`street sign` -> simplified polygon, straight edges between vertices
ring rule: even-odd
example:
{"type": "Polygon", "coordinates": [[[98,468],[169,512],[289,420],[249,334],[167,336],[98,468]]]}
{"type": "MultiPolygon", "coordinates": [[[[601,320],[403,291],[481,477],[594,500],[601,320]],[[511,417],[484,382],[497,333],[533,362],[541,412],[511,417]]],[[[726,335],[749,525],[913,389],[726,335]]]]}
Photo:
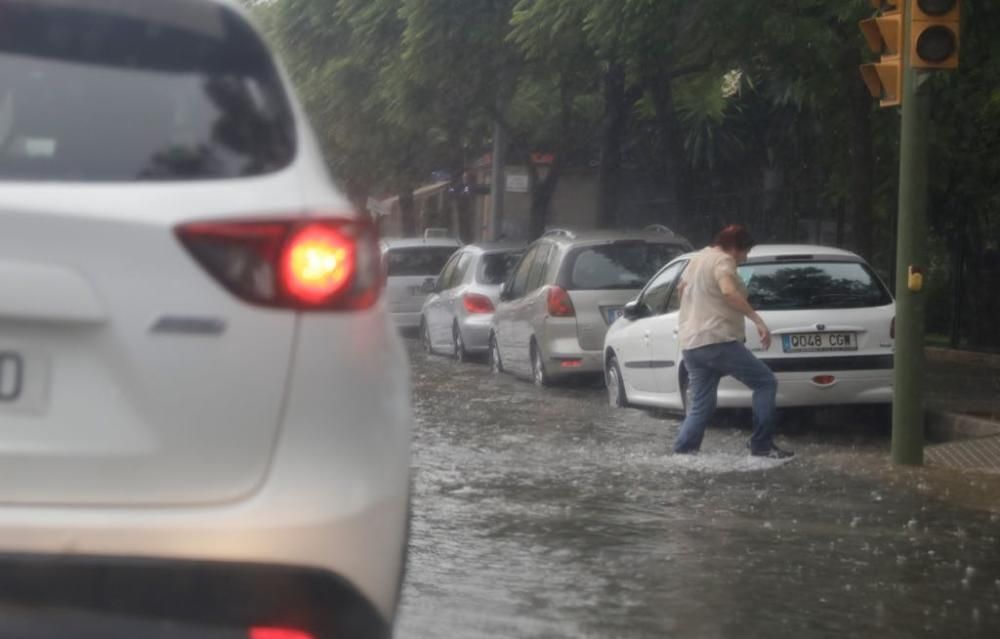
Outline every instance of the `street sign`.
{"type": "Polygon", "coordinates": [[[529,190],[529,178],[527,174],[520,175],[516,174],[506,175],[506,191],[517,193],[527,193],[529,190]]]}

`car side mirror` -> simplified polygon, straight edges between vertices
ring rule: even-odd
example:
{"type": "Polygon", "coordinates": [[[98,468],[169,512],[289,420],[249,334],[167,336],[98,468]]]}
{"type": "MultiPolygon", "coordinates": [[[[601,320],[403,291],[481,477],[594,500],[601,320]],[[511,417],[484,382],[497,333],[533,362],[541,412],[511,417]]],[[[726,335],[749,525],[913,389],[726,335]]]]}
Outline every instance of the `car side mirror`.
{"type": "Polygon", "coordinates": [[[624,317],[630,320],[635,320],[644,316],[643,312],[644,306],[640,304],[638,300],[634,300],[627,303],[623,308],[623,313],[624,317]]]}
{"type": "Polygon", "coordinates": [[[511,294],[510,287],[505,284],[501,289],[499,296],[499,301],[509,301],[511,298],[511,294]]]}
{"type": "Polygon", "coordinates": [[[431,294],[437,292],[437,280],[434,278],[427,278],[424,282],[421,288],[422,293],[427,294],[431,294]]]}

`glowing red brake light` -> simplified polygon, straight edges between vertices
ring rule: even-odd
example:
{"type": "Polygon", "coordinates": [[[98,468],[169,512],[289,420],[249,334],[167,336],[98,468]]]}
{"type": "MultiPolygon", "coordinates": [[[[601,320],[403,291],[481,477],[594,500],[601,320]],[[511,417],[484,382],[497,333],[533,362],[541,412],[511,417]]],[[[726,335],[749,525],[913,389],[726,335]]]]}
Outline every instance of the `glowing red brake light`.
{"type": "Polygon", "coordinates": [[[254,305],[305,310],[359,310],[371,307],[379,296],[382,284],[376,233],[372,225],[362,220],[332,219],[202,222],[187,224],[176,229],[179,239],[201,266],[235,296],[254,305]]]}
{"type": "Polygon", "coordinates": [[[313,224],[300,229],[292,236],[284,250],[281,275],[285,288],[291,295],[308,303],[321,303],[335,295],[350,283],[355,267],[355,243],[335,229],[319,224],[313,224]]]}
{"type": "Polygon", "coordinates": [[[491,300],[486,296],[480,294],[468,293],[463,296],[463,304],[467,312],[471,314],[484,314],[493,313],[495,309],[491,300]]]}
{"type": "Polygon", "coordinates": [[[575,317],[575,309],[568,293],[565,289],[557,286],[550,287],[547,294],[548,312],[551,317],[575,317]]]}
{"type": "Polygon", "coordinates": [[[312,634],[304,631],[292,629],[272,627],[254,627],[249,629],[248,634],[248,639],[315,639],[312,634]]]}

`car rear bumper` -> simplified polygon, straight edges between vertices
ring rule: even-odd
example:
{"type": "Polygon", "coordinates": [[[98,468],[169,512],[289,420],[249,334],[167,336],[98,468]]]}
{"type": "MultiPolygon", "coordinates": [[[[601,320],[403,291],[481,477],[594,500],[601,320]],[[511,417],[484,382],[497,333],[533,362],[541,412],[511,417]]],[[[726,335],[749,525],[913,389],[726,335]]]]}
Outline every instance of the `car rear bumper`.
{"type": "Polygon", "coordinates": [[[245,639],[251,627],[265,627],[304,631],[315,637],[390,637],[391,627],[372,606],[349,582],[331,573],[290,566],[224,562],[170,561],[131,557],[10,555],[0,557],[0,636],[23,639],[67,637],[148,638],[189,637],[193,639],[245,639]]]}
{"type": "MultiPolygon", "coordinates": [[[[823,371],[787,373],[776,372],[778,382],[777,405],[781,407],[797,407],[854,404],[884,404],[893,402],[893,375],[891,370],[860,370],[828,373],[823,371]],[[829,384],[818,384],[813,378],[819,375],[831,375],[835,380],[829,384]]],[[[724,378],[720,384],[718,395],[718,406],[728,408],[748,408],[752,406],[752,392],[733,378],[724,378]]]]}
{"type": "MultiPolygon", "coordinates": [[[[409,507],[411,415],[407,358],[398,335],[382,311],[340,314],[301,314],[296,349],[279,431],[268,470],[257,487],[243,497],[219,504],[118,507],[72,503],[61,506],[0,505],[0,554],[26,554],[58,558],[81,557],[143,557],[167,561],[298,566],[347,582],[389,623],[395,614],[406,545],[409,507]]],[[[203,453],[225,455],[223,449],[203,453]]]]}
{"type": "Polygon", "coordinates": [[[460,321],[460,328],[467,351],[474,353],[486,353],[489,349],[489,338],[492,327],[492,322],[493,318],[492,314],[478,314],[464,317],[460,321]]]}

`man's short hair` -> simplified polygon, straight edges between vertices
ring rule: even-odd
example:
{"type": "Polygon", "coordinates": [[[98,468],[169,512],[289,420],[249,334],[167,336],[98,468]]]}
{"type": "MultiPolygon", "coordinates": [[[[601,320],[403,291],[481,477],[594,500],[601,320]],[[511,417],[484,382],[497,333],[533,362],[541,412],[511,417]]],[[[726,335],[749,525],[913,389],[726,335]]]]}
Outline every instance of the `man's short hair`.
{"type": "Polygon", "coordinates": [[[725,251],[737,250],[744,251],[749,251],[755,244],[754,240],[746,228],[742,225],[735,224],[727,226],[718,233],[713,241],[713,245],[725,251]]]}

